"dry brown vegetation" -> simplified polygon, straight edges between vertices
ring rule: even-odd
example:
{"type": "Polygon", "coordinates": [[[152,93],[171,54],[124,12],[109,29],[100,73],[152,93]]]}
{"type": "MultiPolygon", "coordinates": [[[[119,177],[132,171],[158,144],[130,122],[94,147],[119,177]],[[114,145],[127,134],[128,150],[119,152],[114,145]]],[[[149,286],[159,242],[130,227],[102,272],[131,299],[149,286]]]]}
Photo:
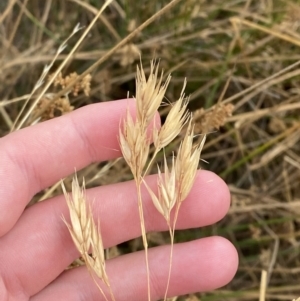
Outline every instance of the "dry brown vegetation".
{"type": "MultiPolygon", "coordinates": [[[[1,44],[0,49],[0,131],[1,137],[13,130],[69,111],[93,102],[109,101],[134,94],[136,69],[140,52],[146,74],[150,69],[149,60],[157,56],[166,74],[172,73],[172,81],[166,94],[166,102],[174,103],[182,90],[182,84],[187,77],[186,95],[191,94],[188,106],[196,118],[198,128],[210,131],[201,156],[209,163],[201,163],[202,167],[218,174],[229,184],[232,196],[232,206],[227,217],[216,225],[200,229],[178,232],[174,241],[182,241],[214,234],[221,235],[230,239],[239,251],[240,263],[237,275],[228,286],[217,291],[189,296],[185,300],[284,300],[294,300],[300,295],[300,265],[299,247],[300,225],[299,213],[300,201],[300,159],[299,86],[300,6],[299,1],[273,0],[211,0],[182,0],[138,32],[134,31],[146,20],[161,10],[170,0],[144,0],[142,6],[138,1],[116,0],[104,11],[73,55],[69,55],[85,29],[75,33],[68,41],[66,48],[61,47],[73,31],[77,23],[88,26],[98,12],[99,6],[98,1],[66,0],[45,0],[42,4],[36,0],[11,1],[0,1],[1,44]],[[49,79],[56,71],[62,81],[55,81],[52,85],[49,79]],[[78,80],[77,86],[68,88],[70,77],[78,80]],[[37,99],[48,83],[49,87],[42,99],[37,99]],[[66,57],[69,57],[62,70],[57,70],[66,57]],[[50,100],[58,101],[57,108],[49,109],[55,103],[50,100]],[[41,73],[45,75],[45,82],[40,81],[41,73]],[[45,64],[51,67],[45,72],[45,64]],[[33,90],[32,98],[27,99],[33,90]],[[68,100],[64,98],[69,91],[68,100]]],[[[94,164],[79,173],[80,177],[85,176],[88,187],[132,179],[130,170],[123,160],[113,162],[94,164]]],[[[141,240],[135,240],[113,252],[120,254],[142,248],[141,240]]],[[[168,239],[168,234],[150,234],[150,245],[159,245],[168,239]]],[[[58,184],[38,195],[34,201],[62,192],[58,184]]],[[[166,148],[166,155],[170,156],[173,149],[177,149],[182,138],[178,138],[173,141],[170,149],[166,148]]],[[[166,116],[170,106],[160,108],[162,116],[166,116]]],[[[69,191],[71,179],[67,179],[65,183],[69,191]]]]}

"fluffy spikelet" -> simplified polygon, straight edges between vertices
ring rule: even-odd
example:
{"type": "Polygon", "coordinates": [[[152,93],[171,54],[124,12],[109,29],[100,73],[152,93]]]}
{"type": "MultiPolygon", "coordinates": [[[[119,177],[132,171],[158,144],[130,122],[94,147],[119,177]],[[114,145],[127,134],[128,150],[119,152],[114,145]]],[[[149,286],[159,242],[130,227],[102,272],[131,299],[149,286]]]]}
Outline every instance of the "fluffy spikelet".
{"type": "Polygon", "coordinates": [[[105,269],[105,261],[103,244],[100,232],[100,227],[96,225],[93,219],[91,209],[86,202],[85,189],[85,185],[84,181],[81,188],[79,184],[76,175],[72,182],[72,197],[67,193],[64,185],[62,181],[62,188],[69,209],[71,222],[69,225],[63,217],[63,220],[67,226],[72,238],[73,242],[83,258],[90,272],[93,272],[109,286],[108,278],[105,269]],[[90,251],[92,255],[88,255],[90,251]]]}
{"type": "Polygon", "coordinates": [[[151,61],[150,72],[148,79],[146,77],[142,66],[137,68],[136,85],[136,90],[137,116],[140,121],[144,130],[148,126],[150,122],[153,118],[161,103],[165,94],[167,88],[169,84],[171,78],[170,74],[163,85],[162,81],[163,77],[163,73],[162,72],[159,78],[158,74],[158,70],[159,64],[154,61],[151,61]]]}
{"type": "Polygon", "coordinates": [[[100,230],[100,225],[96,226],[92,219],[91,230],[91,244],[92,256],[89,256],[87,266],[91,268],[96,274],[97,276],[105,282],[105,284],[109,286],[109,282],[108,277],[105,270],[105,260],[104,249],[102,239],[100,235],[99,236],[100,230]]]}
{"type": "Polygon", "coordinates": [[[72,184],[72,197],[67,193],[64,185],[62,181],[62,187],[67,204],[69,209],[71,224],[69,224],[64,220],[69,230],[75,245],[78,250],[84,258],[88,252],[90,245],[90,240],[88,235],[90,231],[91,224],[91,220],[88,216],[87,210],[88,210],[85,202],[84,189],[85,184],[83,182],[83,189],[80,189],[79,183],[77,178],[74,178],[72,184]]]}
{"type": "Polygon", "coordinates": [[[153,141],[155,146],[158,151],[166,146],[179,134],[183,127],[186,122],[187,122],[189,114],[186,110],[188,102],[188,99],[185,99],[184,91],[186,84],[185,80],[181,95],[179,99],[172,107],[168,115],[165,122],[159,131],[155,126],[153,132],[153,141]]]}
{"type": "Polygon", "coordinates": [[[193,146],[194,131],[194,127],[192,124],[191,119],[188,126],[187,132],[181,144],[180,145],[177,157],[175,164],[176,177],[176,181],[179,185],[178,196],[178,201],[181,202],[184,200],[189,193],[193,185],[198,167],[199,162],[202,149],[205,142],[206,136],[203,137],[200,144],[193,146]]]}
{"type": "Polygon", "coordinates": [[[167,164],[166,158],[164,155],[164,174],[162,174],[158,166],[157,188],[158,186],[158,196],[156,196],[154,192],[149,187],[146,182],[144,182],[147,189],[150,195],[154,205],[159,212],[163,215],[169,225],[170,225],[170,215],[173,208],[176,202],[177,198],[177,190],[175,170],[175,165],[174,154],[172,160],[172,166],[170,171],[167,164]]]}
{"type": "Polygon", "coordinates": [[[135,178],[139,178],[146,163],[148,156],[150,144],[146,131],[142,129],[142,125],[138,120],[134,122],[128,110],[127,115],[123,123],[123,127],[120,127],[119,134],[120,145],[122,153],[133,174],[135,178]]]}
{"type": "Polygon", "coordinates": [[[179,148],[178,154],[175,161],[173,154],[171,170],[168,167],[166,158],[164,155],[164,174],[162,174],[158,166],[158,175],[157,184],[158,190],[157,197],[145,181],[145,185],[157,210],[163,215],[169,226],[170,224],[170,216],[175,204],[180,204],[187,196],[193,186],[200,159],[201,151],[205,142],[205,135],[199,144],[193,145],[193,137],[194,139],[193,127],[190,120],[187,132],[179,148]]]}

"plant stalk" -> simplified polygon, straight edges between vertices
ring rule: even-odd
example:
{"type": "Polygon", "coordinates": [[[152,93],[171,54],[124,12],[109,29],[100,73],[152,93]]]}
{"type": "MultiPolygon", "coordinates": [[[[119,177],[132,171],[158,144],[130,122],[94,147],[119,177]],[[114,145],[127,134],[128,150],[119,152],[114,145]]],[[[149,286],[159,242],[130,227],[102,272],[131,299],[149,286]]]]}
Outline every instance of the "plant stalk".
{"type": "Polygon", "coordinates": [[[168,300],[167,299],[167,295],[169,288],[171,274],[173,258],[174,239],[174,231],[172,231],[172,229],[170,225],[170,223],[168,223],[169,230],[171,242],[170,256],[169,261],[169,267],[168,278],[167,282],[166,289],[164,297],[164,301],[168,300]]]}
{"type": "Polygon", "coordinates": [[[140,220],[141,229],[143,244],[145,252],[146,271],[147,273],[147,285],[148,297],[148,301],[151,301],[150,284],[150,272],[149,268],[148,251],[148,246],[146,234],[144,217],[142,200],[141,191],[141,180],[136,178],[135,180],[137,188],[138,200],[138,204],[140,220]]]}

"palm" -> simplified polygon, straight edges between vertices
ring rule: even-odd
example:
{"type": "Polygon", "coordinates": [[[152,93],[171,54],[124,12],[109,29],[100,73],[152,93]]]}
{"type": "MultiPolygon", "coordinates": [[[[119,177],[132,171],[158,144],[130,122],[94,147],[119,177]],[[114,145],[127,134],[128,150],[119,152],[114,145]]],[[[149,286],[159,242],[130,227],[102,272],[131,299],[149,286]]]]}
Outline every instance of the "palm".
{"type": "MultiPolygon", "coordinates": [[[[33,195],[73,172],[75,168],[79,170],[92,162],[106,160],[120,156],[117,138],[120,117],[124,115],[128,100],[88,106],[62,117],[10,134],[0,140],[0,218],[0,296],[6,300],[99,300],[100,294],[84,267],[63,271],[78,255],[67,229],[61,219],[61,215],[68,216],[68,211],[63,196],[50,199],[24,210],[33,195]]],[[[223,238],[211,237],[175,246],[171,280],[169,295],[179,295],[191,292],[215,289],[231,280],[237,268],[237,255],[233,246],[223,238]]],[[[140,227],[134,182],[127,182],[104,187],[95,188],[88,191],[88,197],[95,200],[95,216],[101,216],[101,228],[105,247],[110,247],[130,239],[140,236],[140,227]]],[[[227,185],[213,173],[202,171],[198,175],[194,187],[187,200],[183,203],[177,225],[180,229],[200,227],[214,223],[221,219],[227,212],[230,200],[227,185]]],[[[106,265],[116,300],[147,300],[147,286],[143,251],[112,259],[106,265]]],[[[152,297],[158,299],[163,296],[167,279],[169,246],[162,246],[149,250],[152,297]]],[[[166,230],[166,223],[155,209],[145,192],[145,214],[146,226],[149,231],[157,231],[166,230]]],[[[149,180],[155,182],[153,175],[149,180]]]]}

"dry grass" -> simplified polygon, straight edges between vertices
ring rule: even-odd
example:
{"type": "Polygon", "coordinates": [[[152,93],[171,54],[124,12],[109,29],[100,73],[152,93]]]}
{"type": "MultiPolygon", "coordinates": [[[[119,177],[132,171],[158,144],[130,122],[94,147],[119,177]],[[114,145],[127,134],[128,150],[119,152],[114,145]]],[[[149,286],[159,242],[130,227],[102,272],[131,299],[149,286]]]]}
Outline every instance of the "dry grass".
{"type": "Polygon", "coordinates": [[[62,189],[66,199],[70,214],[70,225],[63,216],[63,220],[67,227],[74,243],[85,263],[93,280],[106,300],[108,300],[104,292],[101,287],[97,282],[95,276],[102,280],[109,289],[112,300],[115,300],[113,293],[110,287],[109,279],[105,267],[105,260],[104,249],[101,235],[100,224],[99,220],[97,226],[93,218],[92,209],[89,205],[85,193],[85,185],[84,181],[81,188],[76,175],[72,182],[72,197],[67,193],[64,185],[62,181],[62,189]]]}
{"type": "Polygon", "coordinates": [[[151,301],[150,290],[150,275],[148,259],[148,245],[145,228],[143,209],[143,201],[141,195],[141,184],[145,184],[156,208],[164,217],[168,226],[171,239],[171,247],[169,275],[164,300],[166,300],[169,285],[172,261],[175,227],[180,206],[189,193],[192,188],[200,159],[200,155],[205,141],[205,134],[199,144],[193,145],[194,135],[192,119],[186,110],[188,102],[184,97],[183,91],[175,104],[173,104],[162,127],[158,130],[155,124],[154,116],[161,105],[170,81],[170,74],[167,78],[165,83],[162,82],[163,72],[159,78],[158,64],[152,61],[148,78],[146,76],[142,66],[137,69],[135,101],[136,99],[137,115],[135,121],[128,111],[123,125],[120,129],[120,145],[123,156],[130,168],[137,186],[138,202],[143,240],[146,260],[148,287],[148,300],[151,301]],[[181,143],[175,160],[173,154],[172,166],[170,171],[167,165],[167,159],[164,155],[164,173],[163,175],[158,167],[158,178],[157,182],[158,192],[158,196],[153,192],[145,181],[144,176],[148,171],[160,150],[165,149],[178,136],[187,121],[189,124],[182,143],[181,143]],[[153,124],[152,132],[154,149],[152,157],[147,165],[151,141],[147,135],[147,130],[151,123],[153,124]],[[174,206],[176,207],[174,222],[170,220],[171,213],[174,206]]]}
{"type": "MultiPolygon", "coordinates": [[[[136,85],[136,94],[135,98],[137,111],[135,119],[128,111],[123,123],[120,127],[119,136],[120,147],[124,158],[133,174],[137,189],[141,230],[145,255],[148,290],[148,300],[151,301],[150,288],[150,274],[148,256],[148,242],[146,234],[141,186],[145,185],[157,210],[165,219],[168,226],[171,240],[171,246],[168,279],[163,301],[167,301],[167,297],[171,274],[174,241],[176,224],[180,207],[192,188],[198,168],[201,153],[206,137],[205,133],[198,143],[194,145],[194,124],[191,116],[186,111],[188,101],[184,99],[183,90],[179,99],[171,108],[162,127],[158,130],[155,122],[155,114],[161,105],[171,77],[168,76],[165,83],[162,82],[163,72],[159,78],[159,65],[152,60],[149,77],[147,79],[142,65],[137,68],[136,85]],[[166,155],[164,155],[164,174],[158,166],[157,190],[157,195],[148,185],[144,177],[161,149],[165,149],[179,134],[187,121],[188,125],[182,142],[179,147],[176,158],[173,153],[172,165],[169,171],[166,155]],[[153,141],[154,149],[153,156],[147,164],[151,141],[153,141]],[[151,124],[153,140],[149,138],[148,129],[151,124]],[[175,214],[172,222],[171,213],[175,206],[175,214]]],[[[105,260],[100,228],[95,225],[91,209],[87,204],[85,193],[85,184],[80,188],[76,175],[72,183],[72,200],[68,194],[62,182],[62,189],[66,199],[70,214],[70,225],[63,219],[68,228],[74,243],[82,257],[96,284],[98,283],[93,276],[94,272],[110,289],[109,280],[105,270],[105,260]]],[[[63,86],[66,82],[61,76],[55,81],[63,86]]],[[[99,289],[107,301],[106,295],[98,284],[99,289]]],[[[110,288],[111,297],[115,299],[110,288]]]]}
{"type": "MultiPolygon", "coordinates": [[[[165,102],[173,103],[181,92],[184,78],[188,79],[185,91],[186,95],[191,95],[188,107],[197,117],[196,130],[207,127],[211,133],[207,137],[202,156],[209,164],[203,163],[205,169],[211,170],[222,176],[229,185],[232,195],[232,206],[227,217],[216,225],[200,230],[180,231],[174,240],[179,241],[215,234],[229,238],[238,248],[240,259],[238,274],[228,286],[214,292],[198,294],[186,298],[192,300],[258,300],[264,294],[265,300],[292,300],[300,296],[299,229],[300,181],[299,132],[299,59],[299,6],[299,1],[270,0],[212,1],[187,0],[179,2],[158,19],[139,30],[135,31],[147,18],[158,12],[167,1],[145,1],[143,6],[132,0],[116,0],[100,17],[74,55],[68,56],[84,30],[78,33],[68,41],[68,47],[57,53],[60,47],[79,21],[85,26],[95,17],[99,8],[91,1],[46,1],[44,6],[37,6],[30,1],[4,1],[0,3],[1,42],[0,51],[1,62],[0,83],[0,131],[3,136],[12,130],[21,110],[39,79],[45,64],[50,65],[56,52],[58,56],[50,72],[60,71],[57,67],[68,57],[62,72],[63,76],[76,72],[84,78],[88,73],[92,75],[90,98],[80,91],[77,97],[69,93],[70,106],[78,108],[92,102],[108,101],[119,98],[126,98],[128,89],[133,95],[135,84],[135,67],[139,60],[137,53],[141,53],[145,73],[149,74],[149,60],[154,57],[160,58],[160,64],[167,74],[172,73],[172,79],[166,92],[165,102]],[[268,272],[264,290],[261,286],[261,273],[263,269],[268,272]],[[214,120],[211,112],[221,109],[219,118],[214,120]],[[229,85],[223,92],[229,77],[229,85]]],[[[104,164],[93,164],[78,174],[87,178],[88,187],[132,179],[130,168],[120,159],[107,169],[104,164]]],[[[42,86],[36,90],[21,116],[24,126],[36,120],[31,113],[25,118],[41,91],[42,86]]],[[[62,192],[57,184],[51,189],[40,194],[33,201],[62,192]]],[[[158,245],[168,240],[168,234],[159,236],[150,236],[149,245],[158,245]]],[[[165,155],[171,158],[173,149],[179,148],[181,137],[174,139],[170,148],[165,148],[165,155]]],[[[129,242],[127,247],[132,250],[141,249],[140,241],[129,242]]],[[[171,106],[160,108],[164,121],[171,106]]],[[[164,163],[164,156],[159,153],[157,158],[164,163]]],[[[64,90],[56,97],[60,98],[67,94],[64,90]]],[[[50,87],[46,94],[57,92],[50,87]]],[[[119,253],[127,252],[127,248],[120,248],[119,253]]],[[[150,148],[149,154],[154,154],[155,149],[150,148]]],[[[66,186],[70,187],[70,180],[66,179],[66,186]]],[[[40,105],[41,98],[35,105],[40,105]]]]}

